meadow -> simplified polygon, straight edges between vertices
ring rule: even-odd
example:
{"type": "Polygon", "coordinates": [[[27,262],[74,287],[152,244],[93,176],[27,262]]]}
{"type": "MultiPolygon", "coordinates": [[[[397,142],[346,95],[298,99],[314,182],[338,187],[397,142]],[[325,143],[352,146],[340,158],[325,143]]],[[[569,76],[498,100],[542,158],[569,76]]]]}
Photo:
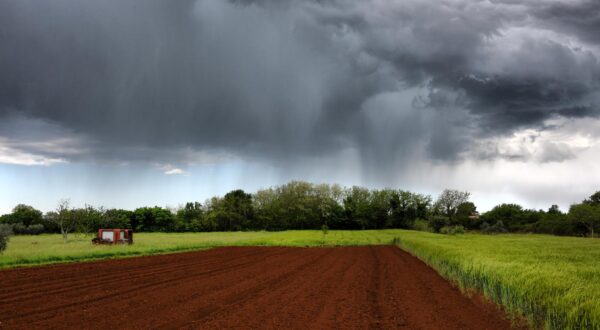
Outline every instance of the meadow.
{"type": "Polygon", "coordinates": [[[600,239],[511,234],[490,236],[474,234],[448,235],[402,230],[338,231],[332,230],[326,236],[320,231],[186,233],[136,233],[135,244],[128,246],[93,246],[90,242],[91,237],[79,234],[72,235],[68,244],[63,244],[60,235],[18,236],[12,237],[7,250],[0,257],[0,268],[153,254],[226,246],[333,246],[379,244],[396,244],[418,257],[466,291],[480,292],[490,299],[504,306],[507,311],[514,315],[525,315],[533,325],[554,329],[600,329],[600,239]]]}
{"type": "Polygon", "coordinates": [[[7,250],[0,254],[0,268],[66,262],[80,261],[164,253],[193,250],[224,246],[337,246],[383,244],[390,244],[403,230],[343,231],[329,231],[325,237],[321,231],[302,230],[304,231],[290,231],[270,232],[266,231],[250,232],[161,233],[135,233],[133,246],[121,245],[112,246],[91,244],[92,235],[76,234],[70,235],[68,243],[64,244],[60,235],[56,234],[45,234],[34,236],[15,236],[11,237],[7,250]]]}
{"type": "Polygon", "coordinates": [[[532,325],[553,329],[600,329],[600,240],[580,238],[514,234],[491,236],[470,234],[453,236],[419,232],[406,231],[401,234],[398,244],[403,248],[427,263],[442,275],[458,284],[461,288],[481,292],[488,298],[505,307],[507,311],[514,315],[525,315],[532,325]]]}

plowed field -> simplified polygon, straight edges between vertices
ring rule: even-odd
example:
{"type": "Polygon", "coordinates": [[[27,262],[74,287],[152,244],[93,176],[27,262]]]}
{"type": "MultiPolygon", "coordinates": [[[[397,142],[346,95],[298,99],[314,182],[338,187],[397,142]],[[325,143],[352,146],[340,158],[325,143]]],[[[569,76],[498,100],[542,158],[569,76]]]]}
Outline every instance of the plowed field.
{"type": "Polygon", "coordinates": [[[370,329],[503,329],[510,328],[510,323],[496,307],[481,300],[468,298],[419,260],[394,246],[369,246],[364,247],[314,248],[291,248],[241,247],[221,248],[205,251],[84,263],[0,271],[0,328],[95,328],[99,329],[120,328],[200,328],[211,329],[223,328],[370,329]]]}

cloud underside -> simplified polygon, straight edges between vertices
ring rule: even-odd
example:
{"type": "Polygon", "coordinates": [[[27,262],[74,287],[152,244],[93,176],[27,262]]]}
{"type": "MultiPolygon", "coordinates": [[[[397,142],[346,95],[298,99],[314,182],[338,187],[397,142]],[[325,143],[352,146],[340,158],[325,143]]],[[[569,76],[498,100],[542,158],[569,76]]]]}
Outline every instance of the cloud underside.
{"type": "Polygon", "coordinates": [[[576,159],[578,154],[595,146],[600,100],[599,1],[468,1],[464,0],[358,1],[152,1],[88,2],[61,0],[46,2],[25,0],[0,2],[0,162],[33,165],[50,165],[62,162],[148,162],[169,175],[186,174],[179,164],[193,164],[242,157],[278,164],[324,158],[352,150],[366,170],[393,171],[411,159],[420,158],[429,162],[454,163],[475,160],[503,160],[543,163],[576,159]]]}

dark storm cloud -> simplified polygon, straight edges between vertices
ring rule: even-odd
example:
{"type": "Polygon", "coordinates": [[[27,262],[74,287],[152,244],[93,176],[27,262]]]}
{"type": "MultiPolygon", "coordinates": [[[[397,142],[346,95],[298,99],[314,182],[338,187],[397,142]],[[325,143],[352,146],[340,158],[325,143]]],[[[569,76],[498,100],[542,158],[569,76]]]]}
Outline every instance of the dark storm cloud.
{"type": "Polygon", "coordinates": [[[597,32],[600,30],[600,2],[593,0],[586,0],[577,2],[553,2],[539,7],[534,11],[534,15],[538,17],[551,27],[555,24],[560,29],[567,29],[575,35],[585,40],[596,43],[600,42],[600,33],[597,32]]]}
{"type": "Polygon", "coordinates": [[[557,115],[568,117],[597,116],[600,69],[597,58],[598,10],[592,1],[566,5],[545,2],[538,7],[519,2],[438,1],[292,1],[106,1],[86,2],[66,0],[49,1],[0,1],[0,119],[13,129],[0,131],[0,136],[10,139],[12,147],[27,148],[13,132],[26,120],[47,123],[52,137],[61,128],[80,148],[80,152],[62,153],[59,147],[53,156],[69,159],[168,161],[193,161],[188,154],[200,151],[220,151],[275,161],[304,157],[319,157],[354,147],[368,165],[392,164],[417,152],[423,145],[433,159],[453,160],[470,148],[471,142],[483,136],[501,136],[523,127],[540,126],[544,120],[557,115]],[[552,33],[572,37],[585,43],[576,47],[544,33],[552,33]]]}
{"type": "Polygon", "coordinates": [[[580,100],[593,91],[590,87],[578,82],[545,80],[533,78],[513,79],[506,77],[482,77],[468,76],[457,80],[456,86],[466,93],[468,97],[465,106],[469,109],[482,115],[484,119],[484,128],[497,133],[519,126],[533,126],[554,115],[561,115],[567,117],[584,117],[598,114],[598,108],[590,105],[572,105],[573,100],[580,100]]]}

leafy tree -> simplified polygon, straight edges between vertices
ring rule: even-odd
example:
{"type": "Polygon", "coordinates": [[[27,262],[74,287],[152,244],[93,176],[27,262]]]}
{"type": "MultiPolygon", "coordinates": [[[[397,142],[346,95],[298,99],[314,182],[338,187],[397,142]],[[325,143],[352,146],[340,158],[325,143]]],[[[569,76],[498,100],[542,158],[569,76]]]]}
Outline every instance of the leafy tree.
{"type": "Polygon", "coordinates": [[[390,224],[394,228],[412,228],[414,221],[418,219],[425,219],[427,216],[427,210],[431,202],[431,197],[414,193],[407,191],[399,190],[392,193],[390,198],[391,218],[390,224]]]}
{"type": "Polygon", "coordinates": [[[559,206],[555,204],[554,204],[548,209],[547,214],[563,214],[560,210],[559,206]]]}
{"type": "Polygon", "coordinates": [[[594,205],[600,205],[600,191],[597,191],[587,199],[584,202],[584,203],[594,205]]]}
{"type": "Polygon", "coordinates": [[[253,207],[255,211],[255,220],[259,229],[274,230],[279,230],[283,229],[280,219],[277,215],[278,211],[279,211],[277,205],[278,195],[273,188],[258,190],[253,196],[253,207]]]}
{"type": "Polygon", "coordinates": [[[311,183],[300,181],[293,181],[281,186],[275,188],[275,192],[277,196],[275,203],[275,216],[278,217],[282,227],[286,229],[318,229],[323,223],[323,217],[327,216],[326,211],[319,199],[319,195],[311,183]]]}
{"type": "Polygon", "coordinates": [[[438,198],[435,204],[436,209],[444,215],[448,217],[451,222],[454,216],[455,216],[459,206],[464,203],[468,202],[470,196],[470,192],[464,192],[456,190],[445,189],[442,193],[438,198]]]}
{"type": "Polygon", "coordinates": [[[14,224],[20,223],[27,227],[34,224],[39,224],[43,223],[42,212],[36,209],[31,206],[23,204],[19,204],[13,208],[11,213],[7,215],[3,216],[2,222],[14,224]]]}
{"type": "Polygon", "coordinates": [[[257,229],[257,223],[254,222],[254,208],[252,199],[252,195],[246,193],[242,190],[237,189],[228,193],[222,198],[214,197],[209,201],[207,201],[208,212],[207,216],[210,221],[216,223],[217,230],[222,231],[237,231],[251,229],[257,229]]]}
{"type": "Polygon", "coordinates": [[[170,210],[162,207],[154,206],[156,207],[144,207],[136,209],[133,213],[132,218],[132,225],[136,224],[135,230],[143,232],[148,232],[165,231],[169,232],[174,231],[175,227],[174,217],[170,210]]]}
{"type": "Polygon", "coordinates": [[[71,211],[74,218],[77,219],[77,231],[84,233],[92,233],[103,227],[103,216],[104,210],[101,208],[97,209],[90,205],[85,205],[85,207],[83,208],[74,209],[71,211]]]}
{"type": "Polygon", "coordinates": [[[346,191],[346,196],[343,202],[346,215],[349,222],[349,229],[366,229],[370,227],[371,210],[370,193],[368,189],[362,187],[354,186],[346,191]]]}
{"type": "Polygon", "coordinates": [[[319,223],[324,225],[331,224],[338,224],[343,217],[343,210],[339,203],[343,200],[343,189],[338,185],[333,185],[321,184],[312,187],[311,193],[313,196],[312,200],[316,205],[316,211],[319,216],[319,223]]]}
{"type": "Polygon", "coordinates": [[[0,223],[0,255],[7,247],[9,239],[12,234],[12,229],[10,225],[6,224],[0,223]]]}
{"type": "Polygon", "coordinates": [[[466,202],[459,205],[457,209],[456,215],[454,220],[454,224],[458,224],[463,226],[469,229],[475,229],[480,227],[481,222],[478,216],[477,209],[474,203],[470,202],[466,202]]]}
{"type": "Polygon", "coordinates": [[[240,189],[234,190],[226,194],[223,199],[222,208],[228,215],[230,219],[228,223],[228,231],[234,230],[239,231],[245,229],[254,229],[254,210],[252,202],[252,195],[247,193],[240,189]]]}
{"type": "Polygon", "coordinates": [[[204,211],[200,202],[188,202],[185,206],[177,211],[176,217],[178,230],[183,231],[199,231],[200,224],[204,218],[204,211]]]}
{"type": "MultiPolygon", "coordinates": [[[[102,226],[106,228],[125,228],[130,229],[134,227],[131,224],[131,219],[134,213],[131,211],[120,209],[108,209],[103,212],[102,217],[102,226]]],[[[101,228],[95,228],[96,230],[101,228]]]]}
{"type": "Polygon", "coordinates": [[[575,235],[576,231],[573,222],[569,220],[568,216],[559,209],[558,205],[552,205],[547,212],[540,212],[541,218],[532,226],[534,232],[539,233],[544,233],[556,235],[575,235]]]}
{"type": "Polygon", "coordinates": [[[600,226],[600,205],[585,202],[580,204],[575,204],[570,207],[569,214],[570,219],[574,222],[582,224],[587,229],[589,233],[591,238],[593,238],[595,230],[600,226]]]}
{"type": "Polygon", "coordinates": [[[390,201],[391,201],[395,194],[395,192],[389,189],[385,189],[381,190],[375,190],[371,192],[369,209],[370,215],[370,220],[368,224],[367,228],[378,229],[384,228],[388,226],[388,222],[393,212],[390,201]]]}
{"type": "Polygon", "coordinates": [[[500,204],[481,216],[481,222],[496,223],[497,221],[501,221],[505,224],[509,231],[532,231],[535,227],[535,223],[541,220],[544,213],[543,211],[527,210],[523,209],[523,207],[517,204],[500,204]]]}

